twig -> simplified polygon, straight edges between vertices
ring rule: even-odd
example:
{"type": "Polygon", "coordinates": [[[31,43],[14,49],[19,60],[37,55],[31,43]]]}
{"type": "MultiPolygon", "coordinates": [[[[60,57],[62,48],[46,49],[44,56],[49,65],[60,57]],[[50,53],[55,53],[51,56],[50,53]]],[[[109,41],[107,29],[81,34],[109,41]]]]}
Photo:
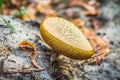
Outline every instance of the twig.
{"type": "Polygon", "coordinates": [[[35,69],[33,70],[29,70],[17,71],[4,71],[2,70],[1,69],[0,74],[15,74],[19,73],[24,74],[29,74],[35,72],[39,72],[45,70],[45,69],[40,70],[42,69],[35,69]]]}

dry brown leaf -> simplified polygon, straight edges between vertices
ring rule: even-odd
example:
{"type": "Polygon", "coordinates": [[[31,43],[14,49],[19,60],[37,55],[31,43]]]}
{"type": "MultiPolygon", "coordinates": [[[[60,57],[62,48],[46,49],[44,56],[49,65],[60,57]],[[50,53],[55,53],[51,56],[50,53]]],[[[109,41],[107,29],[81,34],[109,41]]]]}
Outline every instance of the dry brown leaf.
{"type": "Polygon", "coordinates": [[[80,6],[80,3],[78,3],[84,1],[82,0],[71,0],[69,4],[69,7],[80,6]]]}
{"type": "Polygon", "coordinates": [[[48,5],[46,6],[41,4],[37,4],[36,9],[37,11],[41,13],[46,15],[47,16],[56,16],[57,14],[55,10],[53,9],[52,8],[52,7],[48,5]]]}
{"type": "Polygon", "coordinates": [[[36,18],[35,13],[36,15],[36,10],[34,8],[30,7],[28,7],[27,10],[27,14],[23,15],[22,14],[22,18],[24,21],[32,19],[33,20],[37,19],[36,18]]]}
{"type": "Polygon", "coordinates": [[[62,3],[60,4],[59,4],[57,8],[59,9],[63,9],[67,6],[63,3],[62,3]]]}
{"type": "Polygon", "coordinates": [[[28,45],[31,47],[32,47],[33,50],[36,51],[36,48],[33,42],[27,41],[22,41],[19,45],[19,46],[24,47],[28,45]]]}
{"type": "Polygon", "coordinates": [[[84,27],[80,29],[82,30],[82,31],[87,37],[91,43],[94,49],[95,53],[90,60],[91,63],[95,63],[93,62],[97,63],[95,62],[100,63],[100,61],[105,59],[106,55],[110,52],[110,46],[109,41],[106,36],[101,37],[97,36],[95,32],[91,29],[88,29],[84,27]]]}
{"type": "Polygon", "coordinates": [[[96,29],[100,28],[101,25],[100,22],[98,22],[95,18],[91,18],[90,20],[94,27],[94,29],[96,29]]]}
{"type": "Polygon", "coordinates": [[[85,13],[87,16],[92,15],[98,15],[99,13],[99,9],[94,7],[94,8],[86,11],[85,13]]]}
{"type": "Polygon", "coordinates": [[[91,5],[95,5],[97,3],[96,0],[91,0],[87,2],[89,3],[87,4],[91,5]]]}
{"type": "Polygon", "coordinates": [[[80,27],[84,27],[85,23],[83,20],[79,19],[73,19],[72,21],[76,26],[80,27]]]}
{"type": "Polygon", "coordinates": [[[9,9],[5,9],[2,11],[3,15],[9,15],[10,10],[9,9]]]}
{"type": "Polygon", "coordinates": [[[51,0],[39,0],[38,3],[44,5],[51,5],[49,4],[53,1],[51,0]]]}
{"type": "Polygon", "coordinates": [[[36,56],[37,52],[36,51],[32,51],[34,52],[31,52],[30,57],[33,64],[37,69],[43,70],[45,68],[41,68],[37,63],[36,60],[36,56]]]}
{"type": "Polygon", "coordinates": [[[95,39],[96,34],[92,29],[88,29],[84,27],[82,27],[81,30],[87,37],[89,39],[95,39]]]}
{"type": "Polygon", "coordinates": [[[36,60],[36,56],[37,54],[35,44],[31,42],[27,41],[24,41],[20,43],[19,46],[21,47],[25,47],[29,45],[31,48],[32,46],[33,51],[30,52],[30,57],[33,64],[37,69],[42,70],[44,69],[42,68],[37,64],[36,60]]]}
{"type": "Polygon", "coordinates": [[[11,3],[16,6],[19,7],[25,5],[27,2],[27,0],[21,0],[23,1],[19,0],[11,0],[11,3]]]}
{"type": "Polygon", "coordinates": [[[8,6],[4,4],[3,6],[2,13],[4,15],[13,15],[14,12],[19,10],[16,9],[13,9],[8,7],[8,6]]]}
{"type": "Polygon", "coordinates": [[[95,7],[97,6],[92,6],[88,4],[83,1],[79,0],[72,0],[70,4],[68,5],[71,7],[75,6],[79,6],[85,9],[86,10],[85,14],[88,15],[98,15],[99,13],[99,9],[95,7]]]}

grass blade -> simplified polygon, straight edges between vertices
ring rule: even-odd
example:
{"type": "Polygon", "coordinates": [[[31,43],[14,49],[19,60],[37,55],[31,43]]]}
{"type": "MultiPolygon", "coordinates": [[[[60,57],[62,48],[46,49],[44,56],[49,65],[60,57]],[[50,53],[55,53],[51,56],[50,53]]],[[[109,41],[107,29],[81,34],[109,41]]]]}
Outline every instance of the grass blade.
{"type": "Polygon", "coordinates": [[[11,22],[9,22],[1,15],[0,14],[1,19],[5,22],[8,27],[11,28],[11,29],[15,34],[16,32],[14,28],[10,23],[11,22]]]}

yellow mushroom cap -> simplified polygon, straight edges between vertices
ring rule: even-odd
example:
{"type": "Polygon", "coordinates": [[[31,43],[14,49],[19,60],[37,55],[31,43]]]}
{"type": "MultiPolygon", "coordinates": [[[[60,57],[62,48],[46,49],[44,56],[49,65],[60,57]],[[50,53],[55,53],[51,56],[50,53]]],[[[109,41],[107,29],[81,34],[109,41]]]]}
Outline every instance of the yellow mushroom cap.
{"type": "Polygon", "coordinates": [[[43,39],[52,49],[61,54],[63,54],[63,55],[73,59],[81,60],[90,58],[94,53],[93,47],[91,45],[83,33],[72,23],[62,18],[56,17],[52,17],[50,18],[46,18],[42,23],[40,27],[40,32],[43,39]]]}

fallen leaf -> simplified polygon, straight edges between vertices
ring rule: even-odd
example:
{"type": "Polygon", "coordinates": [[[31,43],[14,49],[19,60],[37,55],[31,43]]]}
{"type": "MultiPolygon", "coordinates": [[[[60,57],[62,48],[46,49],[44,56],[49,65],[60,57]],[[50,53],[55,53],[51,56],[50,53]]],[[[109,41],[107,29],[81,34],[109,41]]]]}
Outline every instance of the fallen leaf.
{"type": "Polygon", "coordinates": [[[83,20],[79,19],[73,19],[72,21],[76,26],[80,27],[84,27],[85,23],[83,20]]]}
{"type": "Polygon", "coordinates": [[[98,15],[99,14],[99,10],[96,6],[92,6],[86,3],[82,0],[72,0],[69,5],[71,7],[75,6],[79,6],[85,9],[86,10],[85,13],[87,15],[98,15]]]}
{"type": "Polygon", "coordinates": [[[90,20],[94,27],[94,29],[96,29],[100,28],[101,25],[99,21],[98,22],[95,18],[91,18],[90,20]]]}
{"type": "Polygon", "coordinates": [[[62,3],[60,4],[59,4],[57,8],[59,9],[63,9],[67,6],[63,3],[62,3]]]}
{"type": "Polygon", "coordinates": [[[93,29],[88,29],[84,27],[82,28],[81,29],[81,30],[86,36],[90,42],[94,49],[95,53],[92,57],[92,58],[87,61],[90,61],[90,63],[101,63],[101,61],[103,61],[108,53],[110,52],[110,46],[108,38],[106,36],[100,37],[96,35],[95,31],[91,30],[93,29]]]}
{"type": "Polygon", "coordinates": [[[28,46],[32,47],[33,50],[36,51],[36,48],[33,42],[27,41],[22,41],[19,45],[20,47],[24,47],[30,45],[28,46]]]}
{"type": "Polygon", "coordinates": [[[3,15],[9,15],[10,10],[9,9],[5,9],[2,11],[3,15]]]}
{"type": "Polygon", "coordinates": [[[32,19],[33,20],[37,19],[36,18],[35,13],[36,15],[36,10],[34,8],[30,7],[28,7],[27,10],[27,14],[23,15],[22,14],[22,18],[24,21],[32,19]]]}
{"type": "Polygon", "coordinates": [[[37,52],[36,51],[32,51],[34,52],[31,52],[30,57],[33,64],[37,69],[43,70],[45,68],[41,68],[37,63],[36,60],[36,56],[37,52]]]}
{"type": "Polygon", "coordinates": [[[57,14],[55,10],[53,9],[52,8],[52,7],[48,5],[46,6],[41,4],[37,4],[36,9],[37,11],[47,16],[56,16],[57,14]]]}
{"type": "Polygon", "coordinates": [[[51,0],[38,0],[38,3],[44,5],[51,5],[49,4],[53,1],[51,0]]]}
{"type": "Polygon", "coordinates": [[[89,3],[88,4],[90,5],[94,5],[98,2],[95,0],[91,0],[87,2],[89,3]]]}
{"type": "Polygon", "coordinates": [[[33,51],[30,52],[30,58],[33,64],[37,69],[42,70],[45,68],[42,68],[37,64],[36,59],[37,51],[36,53],[36,48],[34,43],[29,41],[24,41],[19,44],[20,47],[24,47],[28,46],[32,47],[33,51]]]}
{"type": "Polygon", "coordinates": [[[6,53],[8,49],[9,48],[7,48],[2,44],[0,42],[0,56],[6,53]]]}
{"type": "Polygon", "coordinates": [[[69,4],[68,3],[69,7],[80,6],[80,2],[83,2],[83,0],[71,0],[69,4]]]}
{"type": "Polygon", "coordinates": [[[85,13],[87,16],[94,15],[98,15],[99,13],[99,9],[95,7],[94,8],[86,11],[85,13]]]}
{"type": "Polygon", "coordinates": [[[19,0],[11,0],[11,3],[16,6],[19,7],[25,5],[27,2],[27,0],[21,0],[23,1],[19,0]]]}

